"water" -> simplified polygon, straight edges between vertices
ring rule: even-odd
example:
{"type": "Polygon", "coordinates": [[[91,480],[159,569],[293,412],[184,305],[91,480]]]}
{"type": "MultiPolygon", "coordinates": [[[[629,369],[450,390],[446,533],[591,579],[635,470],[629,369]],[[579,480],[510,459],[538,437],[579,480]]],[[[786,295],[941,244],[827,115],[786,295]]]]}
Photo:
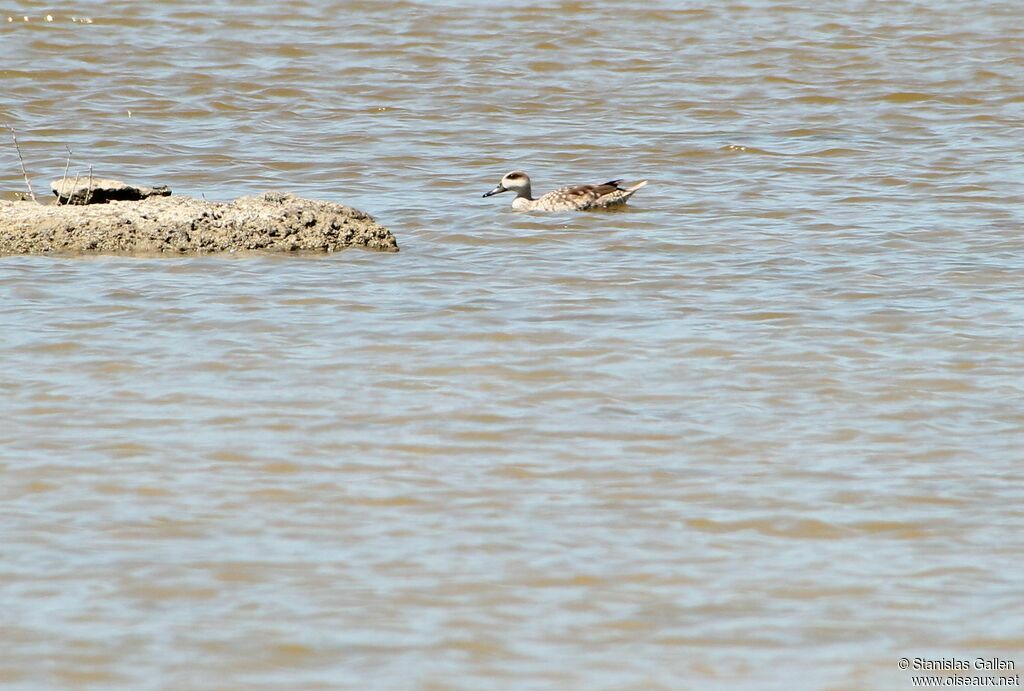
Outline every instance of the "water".
{"type": "MultiPolygon", "coordinates": [[[[1023,665],[1021,460],[1024,454],[1022,163],[1024,14],[1015,2],[752,2],[746,4],[420,3],[82,3],[71,13],[35,2],[0,10],[0,120],[14,124],[38,192],[70,166],[217,200],[277,188],[364,208],[397,234],[401,254],[183,259],[6,257],[0,260],[0,683],[13,689],[64,688],[910,688],[897,659],[1002,657],[1023,665]],[[512,168],[527,169],[537,190],[620,177],[652,180],[622,212],[547,216],[511,213],[507,196],[480,198],[512,168]]],[[[0,190],[24,188],[13,146],[0,145],[0,190]]]]}

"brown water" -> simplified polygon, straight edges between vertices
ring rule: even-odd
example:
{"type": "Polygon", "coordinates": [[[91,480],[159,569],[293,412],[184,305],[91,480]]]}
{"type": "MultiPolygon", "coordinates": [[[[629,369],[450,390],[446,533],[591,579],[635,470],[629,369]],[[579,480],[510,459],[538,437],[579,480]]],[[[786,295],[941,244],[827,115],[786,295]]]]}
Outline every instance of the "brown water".
{"type": "MultiPolygon", "coordinates": [[[[912,688],[898,658],[999,657],[1024,665],[1024,485],[1024,301],[1024,8],[1020,3],[959,1],[677,3],[319,2],[82,3],[70,11],[36,2],[0,8],[0,120],[15,125],[38,192],[62,173],[70,144],[75,171],[171,186],[176,192],[224,199],[274,188],[347,203],[373,213],[399,237],[400,255],[349,252],[325,258],[218,257],[189,259],[4,257],[0,266],[0,685],[10,689],[618,688],[912,688]],[[480,198],[511,168],[530,171],[536,190],[619,177],[652,181],[619,213],[540,216],[511,213],[508,196],[480,198]]],[[[12,146],[0,145],[0,190],[24,186],[12,146]]]]}

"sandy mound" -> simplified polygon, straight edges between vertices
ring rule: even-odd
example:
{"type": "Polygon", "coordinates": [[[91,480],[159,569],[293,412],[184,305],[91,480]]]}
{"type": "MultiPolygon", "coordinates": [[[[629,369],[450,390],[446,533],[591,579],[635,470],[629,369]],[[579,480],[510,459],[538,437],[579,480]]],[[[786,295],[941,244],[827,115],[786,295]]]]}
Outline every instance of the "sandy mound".
{"type": "Polygon", "coordinates": [[[330,252],[352,247],[392,252],[399,251],[393,234],[364,212],[340,204],[304,199],[288,194],[271,192],[258,196],[240,198],[231,203],[213,202],[186,197],[153,196],[137,201],[112,201],[102,204],[47,206],[21,201],[0,201],[0,255],[86,252],[110,254],[192,254],[241,251],[297,251],[330,252]]]}

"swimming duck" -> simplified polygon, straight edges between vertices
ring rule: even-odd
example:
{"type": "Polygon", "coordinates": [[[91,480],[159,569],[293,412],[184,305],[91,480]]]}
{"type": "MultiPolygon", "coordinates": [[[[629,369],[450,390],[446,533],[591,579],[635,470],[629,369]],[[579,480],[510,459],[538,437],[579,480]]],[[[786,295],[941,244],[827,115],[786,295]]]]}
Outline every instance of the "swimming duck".
{"type": "Polygon", "coordinates": [[[622,180],[614,180],[598,185],[579,185],[562,187],[534,199],[531,194],[531,181],[527,174],[521,171],[514,171],[505,175],[494,189],[482,196],[487,197],[507,191],[515,191],[517,196],[512,200],[512,208],[521,211],[544,211],[548,212],[605,209],[625,204],[632,195],[647,183],[646,179],[626,188],[618,187],[622,180]]]}

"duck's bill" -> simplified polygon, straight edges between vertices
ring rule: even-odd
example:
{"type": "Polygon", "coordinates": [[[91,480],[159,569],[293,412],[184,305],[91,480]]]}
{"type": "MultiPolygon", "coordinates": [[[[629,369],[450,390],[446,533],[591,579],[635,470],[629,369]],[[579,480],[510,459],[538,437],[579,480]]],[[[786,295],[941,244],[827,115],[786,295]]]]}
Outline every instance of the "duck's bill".
{"type": "Polygon", "coordinates": [[[507,191],[507,188],[503,188],[500,184],[490,191],[482,195],[484,197],[488,197],[502,192],[507,191]]]}

